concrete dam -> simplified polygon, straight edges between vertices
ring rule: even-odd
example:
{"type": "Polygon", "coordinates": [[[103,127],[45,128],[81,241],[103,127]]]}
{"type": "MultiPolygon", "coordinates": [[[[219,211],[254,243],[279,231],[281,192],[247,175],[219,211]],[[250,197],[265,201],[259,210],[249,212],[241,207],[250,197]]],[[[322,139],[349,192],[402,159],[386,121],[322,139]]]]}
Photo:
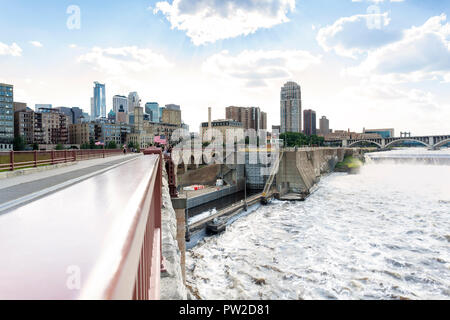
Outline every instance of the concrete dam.
{"type": "Polygon", "coordinates": [[[273,180],[270,180],[270,174],[260,174],[268,171],[269,165],[260,163],[254,164],[248,163],[249,151],[246,155],[246,164],[229,166],[222,164],[212,164],[209,169],[204,167],[196,170],[201,170],[201,175],[195,173],[195,169],[179,178],[184,186],[190,183],[189,179],[194,179],[195,183],[202,183],[197,177],[202,176],[206,183],[210,183],[219,178],[227,177],[227,181],[230,185],[215,189],[212,185],[210,192],[201,191],[197,196],[194,191],[190,195],[181,193],[169,203],[165,202],[168,211],[173,212],[170,228],[177,228],[172,233],[174,237],[170,245],[178,244],[179,259],[173,259],[177,254],[172,253],[168,260],[176,263],[170,269],[176,269],[180,271],[172,271],[168,278],[177,289],[166,291],[165,299],[180,299],[180,288],[185,286],[185,274],[186,236],[193,224],[189,224],[189,212],[197,206],[201,205],[214,207],[214,201],[233,192],[242,192],[246,183],[248,190],[255,190],[252,195],[247,198],[248,204],[243,201],[232,204],[200,221],[193,223],[198,228],[204,228],[206,222],[222,216],[230,217],[238,214],[248,207],[259,202],[264,198],[261,193],[268,181],[273,181],[270,185],[270,196],[282,198],[287,195],[308,193],[311,189],[320,179],[321,175],[333,172],[336,164],[344,160],[345,156],[362,157],[363,150],[356,148],[286,148],[280,149],[279,166],[273,176],[273,180]],[[214,176],[208,176],[204,173],[208,172],[214,176]]]}
{"type": "Polygon", "coordinates": [[[362,149],[332,148],[293,149],[292,149],[283,149],[284,155],[281,159],[279,169],[275,179],[275,184],[279,194],[282,196],[288,193],[297,193],[308,192],[319,180],[322,175],[333,171],[337,163],[343,161],[346,156],[352,156],[357,158],[362,157],[362,149]]]}

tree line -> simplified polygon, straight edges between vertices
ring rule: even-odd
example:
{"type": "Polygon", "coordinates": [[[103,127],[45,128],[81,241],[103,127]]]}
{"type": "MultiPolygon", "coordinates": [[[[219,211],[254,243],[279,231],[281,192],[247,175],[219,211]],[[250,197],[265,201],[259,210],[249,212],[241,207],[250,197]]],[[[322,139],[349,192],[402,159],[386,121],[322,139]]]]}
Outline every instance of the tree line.
{"type": "Polygon", "coordinates": [[[315,135],[308,136],[302,133],[292,132],[288,132],[280,134],[280,139],[281,139],[285,142],[285,146],[288,147],[293,147],[314,146],[324,146],[325,139],[322,137],[315,135]]]}

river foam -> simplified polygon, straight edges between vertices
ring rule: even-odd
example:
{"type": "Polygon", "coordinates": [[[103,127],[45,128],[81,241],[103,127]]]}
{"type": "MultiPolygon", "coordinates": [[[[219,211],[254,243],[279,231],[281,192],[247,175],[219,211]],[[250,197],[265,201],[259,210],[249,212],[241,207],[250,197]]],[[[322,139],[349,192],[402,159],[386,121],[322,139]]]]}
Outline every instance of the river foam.
{"type": "Polygon", "coordinates": [[[206,239],[187,253],[187,281],[199,298],[206,299],[450,299],[450,167],[418,164],[397,164],[382,163],[365,165],[358,176],[336,173],[323,178],[319,184],[316,192],[305,202],[292,203],[276,201],[235,222],[224,234],[206,239]]]}

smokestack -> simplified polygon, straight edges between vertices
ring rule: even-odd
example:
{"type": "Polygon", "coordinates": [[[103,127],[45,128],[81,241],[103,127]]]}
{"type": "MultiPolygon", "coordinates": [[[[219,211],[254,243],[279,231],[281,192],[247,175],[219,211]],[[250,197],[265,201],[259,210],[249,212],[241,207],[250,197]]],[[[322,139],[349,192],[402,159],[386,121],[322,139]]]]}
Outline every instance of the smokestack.
{"type": "Polygon", "coordinates": [[[210,106],[208,109],[208,140],[211,141],[212,139],[212,109],[210,106]]]}
{"type": "Polygon", "coordinates": [[[211,129],[212,125],[212,109],[210,106],[208,109],[208,128],[211,129]]]}

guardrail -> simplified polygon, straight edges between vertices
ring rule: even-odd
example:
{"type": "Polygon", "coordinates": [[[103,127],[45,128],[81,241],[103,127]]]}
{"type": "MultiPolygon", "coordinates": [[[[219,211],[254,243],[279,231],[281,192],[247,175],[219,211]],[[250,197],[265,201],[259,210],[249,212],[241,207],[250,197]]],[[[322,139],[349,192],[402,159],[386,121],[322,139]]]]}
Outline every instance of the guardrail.
{"type": "Polygon", "coordinates": [[[116,168],[83,181],[70,187],[58,191],[45,197],[0,215],[0,254],[1,258],[0,279],[0,300],[6,299],[109,300],[115,299],[126,300],[133,299],[138,300],[159,299],[160,274],[162,267],[161,235],[162,157],[160,153],[145,155],[116,168]]]}
{"type": "Polygon", "coordinates": [[[7,170],[12,171],[19,169],[42,166],[45,165],[53,165],[63,163],[73,162],[98,158],[104,158],[120,154],[124,151],[123,150],[115,149],[107,149],[103,150],[72,150],[50,151],[20,151],[0,152],[0,170],[7,170]]]}

